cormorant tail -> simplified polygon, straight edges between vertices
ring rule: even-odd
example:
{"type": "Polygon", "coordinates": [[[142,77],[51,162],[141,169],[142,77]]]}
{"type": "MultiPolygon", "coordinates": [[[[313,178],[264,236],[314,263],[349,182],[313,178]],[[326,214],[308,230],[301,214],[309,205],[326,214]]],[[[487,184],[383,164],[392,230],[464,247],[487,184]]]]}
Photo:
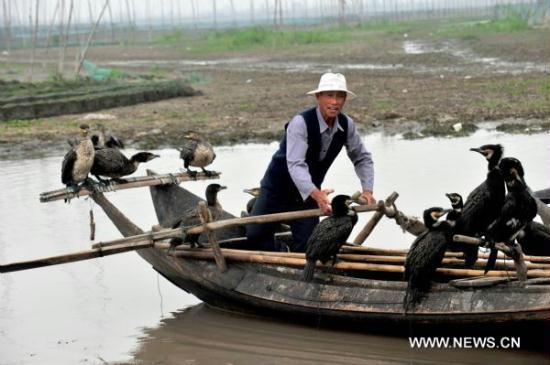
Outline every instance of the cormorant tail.
{"type": "Polygon", "coordinates": [[[303,280],[307,282],[308,282],[312,281],[314,274],[315,267],[316,261],[307,260],[303,273],[303,280]]]}

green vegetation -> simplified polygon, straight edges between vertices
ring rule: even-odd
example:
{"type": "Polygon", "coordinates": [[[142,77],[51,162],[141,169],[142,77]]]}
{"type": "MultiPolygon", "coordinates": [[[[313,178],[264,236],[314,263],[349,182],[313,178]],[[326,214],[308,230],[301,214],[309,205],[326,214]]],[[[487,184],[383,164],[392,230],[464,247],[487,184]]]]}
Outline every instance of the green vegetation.
{"type": "Polygon", "coordinates": [[[217,52],[221,50],[232,51],[255,50],[265,48],[274,48],[283,49],[299,45],[343,43],[352,42],[379,34],[396,35],[409,34],[410,36],[431,35],[465,39],[474,39],[483,34],[492,33],[507,33],[529,30],[528,22],[520,15],[514,15],[501,19],[470,22],[446,22],[407,21],[395,22],[386,20],[382,21],[378,20],[343,26],[286,28],[277,29],[265,26],[218,30],[207,30],[198,32],[184,32],[179,30],[163,34],[154,39],[155,44],[176,44],[193,54],[200,54],[217,52]]]}
{"type": "Polygon", "coordinates": [[[441,28],[437,30],[437,34],[441,36],[460,38],[465,40],[478,38],[479,35],[491,33],[507,33],[525,31],[529,29],[527,20],[517,15],[513,15],[502,19],[471,22],[456,23],[442,26],[441,28]]]}

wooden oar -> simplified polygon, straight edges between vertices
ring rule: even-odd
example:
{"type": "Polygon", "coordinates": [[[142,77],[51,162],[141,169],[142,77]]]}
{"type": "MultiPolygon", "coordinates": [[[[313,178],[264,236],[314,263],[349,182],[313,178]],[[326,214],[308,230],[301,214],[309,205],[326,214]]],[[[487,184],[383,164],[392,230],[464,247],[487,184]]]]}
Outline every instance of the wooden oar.
{"type": "Polygon", "coordinates": [[[109,247],[86,250],[62,255],[48,257],[39,259],[17,262],[4,265],[0,265],[0,273],[5,273],[55,265],[86,260],[110,255],[152,247],[152,242],[132,242],[115,245],[110,245],[109,247]]]}
{"type": "MultiPolygon", "coordinates": [[[[97,192],[105,192],[129,189],[133,188],[151,186],[162,185],[187,181],[200,180],[218,179],[221,173],[215,172],[211,175],[207,175],[202,172],[198,172],[196,178],[191,177],[186,173],[180,173],[157,175],[125,178],[126,182],[124,183],[120,183],[112,181],[106,186],[97,186],[97,192]]],[[[69,199],[83,196],[90,195],[90,191],[86,187],[82,187],[78,193],[69,192],[66,188],[42,193],[40,195],[40,202],[49,202],[64,199],[69,199]]]]}
{"type": "MultiPolygon", "coordinates": [[[[62,255],[3,265],[0,265],[0,273],[22,270],[54,265],[63,263],[74,262],[124,252],[146,248],[153,247],[155,241],[164,240],[175,237],[181,237],[183,228],[176,228],[157,231],[152,231],[124,238],[99,243],[94,249],[62,255]]],[[[207,223],[201,226],[197,226],[186,230],[186,234],[198,234],[240,225],[284,221],[303,218],[307,217],[320,216],[322,212],[318,209],[307,210],[283,213],[279,213],[241,218],[236,218],[207,223]]],[[[376,210],[376,205],[354,206],[353,208],[358,212],[364,212],[376,210]]],[[[98,194],[98,198],[105,199],[102,194],[98,194]]]]}

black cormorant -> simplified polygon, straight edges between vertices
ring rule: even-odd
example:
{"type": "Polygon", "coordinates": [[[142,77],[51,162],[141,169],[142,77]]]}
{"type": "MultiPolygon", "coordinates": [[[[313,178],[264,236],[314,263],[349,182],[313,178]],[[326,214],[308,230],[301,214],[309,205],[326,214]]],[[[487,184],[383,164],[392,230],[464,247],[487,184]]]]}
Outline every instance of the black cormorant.
{"type": "Polygon", "coordinates": [[[90,172],[99,180],[102,181],[101,176],[108,177],[119,182],[125,182],[121,177],[129,175],[136,171],[140,163],[146,162],[161,156],[147,152],[141,152],[134,154],[129,160],[118,148],[102,148],[96,150],[93,165],[90,172]]]}
{"type": "Polygon", "coordinates": [[[184,135],[184,139],[181,148],[179,149],[180,153],[180,157],[183,161],[188,174],[194,177],[198,173],[195,171],[191,171],[188,166],[200,167],[206,175],[210,176],[213,172],[203,169],[212,163],[216,156],[211,145],[206,141],[205,141],[201,135],[193,131],[189,131],[184,135]]]}
{"type": "Polygon", "coordinates": [[[524,254],[538,256],[550,256],[550,228],[545,225],[531,220],[517,236],[517,241],[521,246],[524,254]]]}
{"type": "MultiPolygon", "coordinates": [[[[208,210],[210,211],[213,221],[219,220],[223,216],[224,212],[217,198],[218,192],[226,188],[227,187],[216,183],[214,184],[209,184],[206,189],[205,193],[208,210]]],[[[201,220],[198,208],[190,208],[178,219],[172,224],[172,228],[188,227],[192,226],[201,225],[201,220]]],[[[184,237],[180,238],[179,237],[171,239],[170,244],[172,248],[180,245],[185,242],[189,243],[193,247],[200,246],[198,247],[203,247],[201,243],[198,242],[200,235],[184,235],[184,237]]]]}
{"type": "MultiPolygon", "coordinates": [[[[499,169],[508,189],[503,206],[499,212],[498,218],[488,227],[485,239],[490,247],[497,243],[502,242],[514,249],[514,242],[516,237],[519,233],[537,215],[537,206],[535,200],[528,191],[526,182],[523,177],[524,173],[521,162],[514,158],[508,157],[502,159],[499,164],[499,169]]],[[[496,249],[492,248],[491,253],[486,266],[486,271],[493,269],[496,258],[496,249]]]]}
{"type": "Polygon", "coordinates": [[[98,125],[100,131],[96,134],[92,135],[92,141],[97,148],[117,148],[124,149],[124,144],[122,140],[113,134],[102,125],[98,125]]]}
{"type": "Polygon", "coordinates": [[[405,311],[411,310],[423,297],[430,289],[432,280],[437,268],[441,265],[446,250],[452,236],[451,224],[448,220],[438,221],[438,219],[449,211],[439,207],[433,207],[425,210],[423,215],[424,223],[428,229],[423,233],[419,235],[411,245],[405,261],[405,269],[404,278],[408,283],[403,303],[405,311]]]}
{"type": "MultiPolygon", "coordinates": [[[[455,233],[470,236],[476,236],[481,237],[486,231],[489,225],[497,218],[504,203],[505,191],[505,187],[503,179],[498,168],[498,164],[503,155],[503,147],[498,144],[490,144],[475,148],[469,150],[477,152],[484,156],[488,162],[488,171],[486,179],[467,196],[462,213],[456,222],[455,229],[455,233]]],[[[477,260],[478,254],[478,247],[473,245],[459,244],[454,247],[461,247],[460,250],[464,252],[465,258],[465,267],[472,267],[477,260]]]]}
{"type": "Polygon", "coordinates": [[[94,161],[95,150],[92,142],[89,137],[89,127],[86,123],[79,126],[82,139],[73,147],[67,152],[62,163],[61,180],[72,192],[78,192],[79,188],[78,184],[87,181],[89,173],[94,161]]]}
{"type": "Polygon", "coordinates": [[[452,208],[452,211],[449,212],[446,219],[454,223],[461,216],[464,204],[463,203],[463,199],[461,195],[457,193],[445,193],[446,197],[450,200],[452,208]]]}
{"type": "Polygon", "coordinates": [[[247,203],[246,206],[246,212],[243,211],[241,214],[241,217],[248,216],[251,214],[253,208],[257,198],[259,196],[261,188],[260,190],[259,186],[254,188],[248,189],[244,189],[243,192],[247,193],[253,196],[247,203]]]}
{"type": "Polygon", "coordinates": [[[349,207],[352,201],[350,197],[345,195],[338,195],[332,199],[332,214],[320,222],[315,228],[307,243],[306,258],[307,261],[303,273],[303,280],[308,282],[313,279],[316,262],[319,260],[324,264],[330,259],[335,263],[337,254],[351,233],[358,219],[356,212],[349,207]]]}

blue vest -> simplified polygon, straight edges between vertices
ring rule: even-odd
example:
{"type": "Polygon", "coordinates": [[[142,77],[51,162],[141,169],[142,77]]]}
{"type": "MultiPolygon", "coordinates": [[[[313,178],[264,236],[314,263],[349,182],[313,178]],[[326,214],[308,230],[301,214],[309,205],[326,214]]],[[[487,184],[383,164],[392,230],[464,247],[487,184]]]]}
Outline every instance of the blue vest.
{"type": "MultiPolygon", "coordinates": [[[[316,108],[312,108],[300,113],[305,121],[307,128],[307,139],[308,147],[305,160],[308,166],[312,181],[315,186],[320,189],[323,181],[328,170],[346,142],[348,126],[347,117],[341,113],[338,116],[337,120],[343,131],[338,129],[333,138],[324,159],[319,161],[319,157],[321,148],[321,135],[316,110],[316,108]]],[[[287,142],[286,133],[288,122],[285,126],[285,133],[280,143],[279,149],[275,152],[264,176],[261,182],[261,187],[267,189],[273,193],[292,200],[301,199],[299,192],[291,178],[288,169],[286,158],[286,146],[287,142]]]]}

